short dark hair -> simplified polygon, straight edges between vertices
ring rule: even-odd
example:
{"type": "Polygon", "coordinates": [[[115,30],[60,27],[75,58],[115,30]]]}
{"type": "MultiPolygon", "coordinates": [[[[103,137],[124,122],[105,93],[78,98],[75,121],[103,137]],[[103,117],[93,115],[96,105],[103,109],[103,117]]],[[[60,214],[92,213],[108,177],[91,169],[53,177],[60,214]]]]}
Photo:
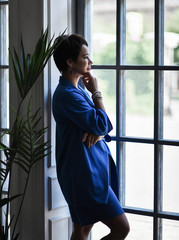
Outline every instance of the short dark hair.
{"type": "Polygon", "coordinates": [[[88,44],[84,38],[80,35],[76,34],[73,34],[69,35],[65,35],[58,37],[55,41],[57,42],[57,46],[55,50],[54,49],[53,57],[56,65],[60,72],[66,71],[68,67],[67,62],[68,59],[73,59],[71,60],[76,61],[79,55],[82,45],[84,45],[88,46],[88,44]],[[60,43],[58,46],[58,42],[60,43]]]}

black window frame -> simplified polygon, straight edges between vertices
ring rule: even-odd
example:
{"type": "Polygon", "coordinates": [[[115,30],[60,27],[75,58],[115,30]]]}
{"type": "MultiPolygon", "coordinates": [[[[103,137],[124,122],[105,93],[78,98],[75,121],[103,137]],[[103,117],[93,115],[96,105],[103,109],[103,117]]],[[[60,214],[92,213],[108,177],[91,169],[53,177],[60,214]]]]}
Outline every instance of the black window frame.
{"type": "MultiPolygon", "coordinates": [[[[0,136],[5,132],[7,131],[7,128],[4,128],[3,120],[4,116],[4,111],[6,111],[7,108],[9,108],[9,106],[7,106],[8,102],[4,103],[3,100],[3,99],[7,97],[6,94],[7,91],[4,91],[8,88],[7,81],[4,82],[0,80],[0,105],[3,106],[3,111],[1,108],[0,115],[0,136]]],[[[0,71],[6,70],[9,71],[9,63],[7,58],[7,64],[1,64],[0,62],[0,71]]],[[[0,6],[5,6],[9,7],[9,1],[5,1],[1,0],[0,2],[0,6]]],[[[0,222],[2,223],[4,221],[3,214],[3,208],[1,208],[0,211],[0,222]]],[[[4,25],[6,20],[1,22],[0,31],[7,27],[5,26],[4,25]]],[[[7,190],[3,188],[3,192],[2,190],[4,196],[7,196],[7,190]]],[[[0,151],[0,159],[3,160],[3,156],[0,151]]],[[[9,25],[6,30],[6,33],[10,32],[9,31],[9,25]]],[[[7,122],[9,122],[9,119],[6,118],[6,123],[7,122]]],[[[2,73],[1,72],[0,77],[2,77],[2,73]]],[[[2,36],[6,38],[7,36],[8,35],[4,36],[2,36]]],[[[9,116],[5,113],[6,117],[9,116]]],[[[9,39],[7,39],[7,42],[9,42],[9,39]]],[[[1,37],[1,32],[0,34],[0,39],[1,37]]],[[[8,50],[7,48],[6,50],[8,50]]],[[[7,78],[6,80],[8,80],[7,78]]]]}
{"type": "MultiPolygon", "coordinates": [[[[154,65],[128,65],[124,64],[125,52],[124,44],[125,46],[126,28],[125,16],[126,10],[126,0],[116,0],[116,65],[93,65],[91,69],[98,70],[104,69],[105,70],[116,70],[116,136],[112,136],[112,141],[116,141],[116,162],[119,175],[120,189],[120,200],[123,205],[125,201],[125,143],[129,142],[132,143],[141,143],[152,144],[154,147],[154,189],[153,210],[142,209],[133,207],[129,207],[123,206],[123,207],[125,212],[144,216],[148,216],[153,218],[153,240],[162,240],[162,219],[173,220],[179,220],[179,213],[169,212],[162,211],[162,197],[163,189],[162,185],[163,153],[163,146],[179,146],[179,140],[163,139],[163,87],[164,81],[163,76],[165,71],[179,71],[179,66],[175,65],[164,65],[164,0],[154,0],[154,32],[155,36],[154,45],[154,65]],[[153,138],[145,138],[124,136],[125,122],[125,88],[122,73],[126,70],[150,70],[154,71],[154,131],[153,138]]],[[[89,6],[90,0],[76,0],[76,32],[86,37],[86,19],[88,16],[89,6]]]]}

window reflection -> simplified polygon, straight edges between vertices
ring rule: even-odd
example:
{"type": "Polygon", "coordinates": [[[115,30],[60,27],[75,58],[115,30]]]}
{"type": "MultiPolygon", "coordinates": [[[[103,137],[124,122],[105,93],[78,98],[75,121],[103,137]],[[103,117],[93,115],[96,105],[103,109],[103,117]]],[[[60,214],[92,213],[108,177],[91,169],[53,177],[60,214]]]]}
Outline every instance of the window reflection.
{"type": "Polygon", "coordinates": [[[179,71],[165,71],[164,74],[164,103],[163,120],[164,118],[163,125],[163,138],[168,139],[170,139],[179,140],[179,130],[178,126],[179,120],[179,71]]]}
{"type": "MultiPolygon", "coordinates": [[[[130,227],[131,229],[129,235],[128,234],[127,240],[152,240],[153,238],[153,219],[150,217],[135,215],[131,214],[127,214],[127,217],[130,223],[130,227]]],[[[167,240],[169,240],[168,238],[167,240]]]]}
{"type": "Polygon", "coordinates": [[[0,128],[8,128],[9,126],[9,76],[8,71],[10,71],[6,69],[2,70],[4,69],[0,70],[0,101],[1,105],[0,112],[0,128]]]}
{"type": "Polygon", "coordinates": [[[116,71],[112,70],[93,70],[94,75],[97,77],[98,81],[99,88],[102,93],[104,105],[107,113],[108,114],[113,126],[113,130],[110,133],[110,135],[116,135],[116,71]]]}
{"type": "Polygon", "coordinates": [[[153,146],[148,144],[130,143],[126,143],[126,184],[125,204],[126,206],[144,208],[149,209],[153,209],[153,176],[154,172],[153,167],[154,167],[153,152],[153,146]]]}
{"type": "Polygon", "coordinates": [[[178,172],[179,168],[179,149],[178,147],[170,146],[164,146],[163,149],[163,209],[164,211],[173,212],[179,212],[179,176],[178,172]]]}
{"type": "Polygon", "coordinates": [[[100,64],[106,64],[108,65],[115,64],[116,60],[116,6],[116,0],[102,0],[104,1],[98,0],[93,0],[93,4],[92,9],[93,9],[92,28],[92,39],[91,43],[93,51],[92,50],[94,63],[95,65],[100,64]]]}
{"type": "Polygon", "coordinates": [[[8,6],[6,5],[0,5],[0,22],[1,26],[0,31],[0,65],[8,65],[8,6]]]}
{"type": "Polygon", "coordinates": [[[162,228],[163,232],[162,236],[162,240],[178,240],[179,234],[179,221],[169,220],[163,219],[162,222],[162,228]]]}
{"type": "Polygon", "coordinates": [[[175,0],[165,0],[165,12],[164,14],[165,18],[165,22],[164,26],[165,30],[164,35],[164,64],[167,65],[179,65],[179,25],[177,24],[175,24],[179,22],[179,1],[175,0]]]}
{"type": "Polygon", "coordinates": [[[148,137],[153,138],[153,122],[154,100],[154,75],[153,71],[146,71],[139,70],[135,71],[126,71],[125,73],[126,85],[126,136],[148,137]]]}
{"type": "Polygon", "coordinates": [[[154,0],[148,0],[144,1],[138,0],[132,1],[134,0],[126,0],[126,64],[143,65],[154,64],[154,0]]]}

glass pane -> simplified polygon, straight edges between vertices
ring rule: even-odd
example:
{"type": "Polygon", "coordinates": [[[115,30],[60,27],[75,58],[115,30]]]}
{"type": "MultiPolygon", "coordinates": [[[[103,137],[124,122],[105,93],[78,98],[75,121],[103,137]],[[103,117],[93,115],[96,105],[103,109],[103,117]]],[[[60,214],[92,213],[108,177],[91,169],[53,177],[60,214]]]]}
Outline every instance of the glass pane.
{"type": "Polygon", "coordinates": [[[112,135],[116,135],[116,72],[113,70],[93,70],[95,76],[97,77],[98,81],[99,88],[102,93],[104,106],[113,126],[113,130],[108,134],[112,135]]]}
{"type": "Polygon", "coordinates": [[[107,226],[100,222],[99,222],[95,224],[92,229],[91,234],[91,240],[98,240],[105,236],[109,234],[110,232],[109,228],[107,226]]]}
{"type": "Polygon", "coordinates": [[[6,5],[0,5],[0,21],[1,25],[0,30],[0,65],[8,65],[8,46],[9,48],[8,39],[8,6],[6,5]]]}
{"type": "Polygon", "coordinates": [[[93,60],[94,64],[115,64],[116,60],[116,0],[93,0],[92,13],[93,13],[92,20],[92,35],[91,40],[93,56],[93,60]]]}
{"type": "Polygon", "coordinates": [[[111,141],[107,143],[109,147],[113,158],[115,163],[116,163],[116,141],[111,141]]]}
{"type": "Polygon", "coordinates": [[[153,174],[154,162],[154,157],[153,159],[154,153],[153,146],[148,144],[130,143],[126,143],[126,200],[125,205],[127,206],[143,208],[149,209],[153,209],[153,180],[154,172],[153,174]]]}
{"type": "Polygon", "coordinates": [[[179,129],[178,125],[179,121],[179,71],[165,71],[164,74],[164,123],[163,121],[164,126],[163,133],[163,137],[167,139],[172,139],[179,140],[179,129]]]}
{"type": "Polygon", "coordinates": [[[176,221],[163,219],[162,221],[163,223],[162,231],[163,230],[162,240],[178,240],[179,238],[179,221],[176,221]]]}
{"type": "Polygon", "coordinates": [[[130,214],[127,214],[127,216],[130,226],[130,232],[126,240],[152,240],[153,238],[153,221],[151,217],[142,216],[130,214]]]}
{"type": "Polygon", "coordinates": [[[9,126],[9,72],[6,68],[5,70],[1,69],[0,72],[0,102],[1,106],[0,111],[0,128],[8,128],[9,126]]]}
{"type": "Polygon", "coordinates": [[[136,71],[125,71],[126,85],[126,136],[148,137],[153,138],[153,123],[154,101],[154,75],[153,71],[147,71],[138,70],[136,71]]]}
{"type": "Polygon", "coordinates": [[[144,0],[146,1],[138,0],[126,0],[126,64],[143,65],[154,64],[154,0],[144,0]]]}
{"type": "Polygon", "coordinates": [[[167,65],[178,65],[179,63],[179,24],[178,26],[179,18],[179,1],[177,0],[165,0],[165,12],[164,16],[165,16],[164,22],[165,20],[164,29],[164,63],[167,65]]]}
{"type": "Polygon", "coordinates": [[[163,149],[163,197],[163,210],[166,211],[175,212],[179,213],[179,147],[169,146],[164,146],[163,149]]]}

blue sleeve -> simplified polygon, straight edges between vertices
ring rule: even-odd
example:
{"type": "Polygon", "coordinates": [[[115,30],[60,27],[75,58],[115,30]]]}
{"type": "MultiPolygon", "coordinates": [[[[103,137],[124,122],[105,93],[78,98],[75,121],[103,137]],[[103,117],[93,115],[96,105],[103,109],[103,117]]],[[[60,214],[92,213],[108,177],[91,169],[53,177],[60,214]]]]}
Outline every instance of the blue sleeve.
{"type": "Polygon", "coordinates": [[[112,129],[112,125],[106,113],[101,109],[96,109],[90,105],[80,93],[73,91],[74,92],[69,92],[57,97],[56,101],[55,99],[56,105],[56,110],[54,109],[55,110],[57,115],[58,115],[58,111],[62,112],[67,118],[81,129],[86,132],[92,133],[100,136],[108,134],[112,129]]]}

